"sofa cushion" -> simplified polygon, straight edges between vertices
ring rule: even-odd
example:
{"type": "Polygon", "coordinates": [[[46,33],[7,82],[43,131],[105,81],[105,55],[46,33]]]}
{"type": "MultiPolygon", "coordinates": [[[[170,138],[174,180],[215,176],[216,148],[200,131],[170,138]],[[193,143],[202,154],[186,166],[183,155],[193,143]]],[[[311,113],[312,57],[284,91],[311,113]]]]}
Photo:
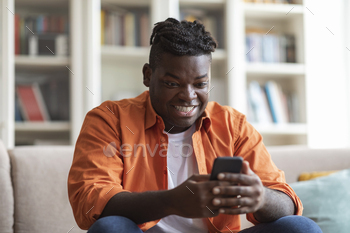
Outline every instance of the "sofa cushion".
{"type": "Polygon", "coordinates": [[[75,222],[68,198],[67,189],[67,178],[73,156],[73,147],[67,146],[54,146],[44,147],[26,146],[24,147],[17,147],[13,150],[9,151],[11,160],[15,207],[14,214],[15,218],[14,227],[16,233],[29,232],[27,233],[48,232],[52,233],[71,232],[86,232],[80,230],[77,226],[75,222]]]}
{"type": "Polygon", "coordinates": [[[335,173],[340,171],[320,171],[316,172],[304,172],[299,175],[298,180],[299,181],[305,181],[321,177],[326,176],[327,176],[334,173],[335,173]]]}
{"type": "Polygon", "coordinates": [[[297,181],[299,175],[304,172],[328,171],[335,170],[341,170],[345,169],[350,168],[350,148],[338,149],[309,149],[303,146],[277,146],[275,147],[268,147],[268,150],[271,155],[272,159],[278,168],[284,171],[287,183],[291,183],[297,181]]]}
{"type": "Polygon", "coordinates": [[[299,182],[291,184],[291,186],[297,194],[303,203],[304,207],[304,211],[303,215],[312,219],[318,224],[324,233],[335,233],[333,232],[342,233],[349,232],[350,226],[349,215],[350,217],[350,168],[325,177],[317,178],[312,180],[299,182]]]}
{"type": "Polygon", "coordinates": [[[14,223],[13,219],[14,207],[13,190],[11,181],[10,170],[10,163],[8,154],[2,142],[0,140],[0,233],[13,233],[13,223],[14,223]]]}

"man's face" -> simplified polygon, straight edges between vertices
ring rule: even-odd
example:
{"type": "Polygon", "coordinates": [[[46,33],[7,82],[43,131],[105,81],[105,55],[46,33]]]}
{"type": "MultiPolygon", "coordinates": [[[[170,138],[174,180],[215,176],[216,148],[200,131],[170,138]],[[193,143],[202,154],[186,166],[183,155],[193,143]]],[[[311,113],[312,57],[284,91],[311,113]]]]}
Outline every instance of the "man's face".
{"type": "Polygon", "coordinates": [[[144,85],[149,87],[151,102],[154,109],[162,118],[165,124],[165,131],[172,130],[168,133],[176,133],[184,131],[192,125],[201,115],[204,111],[208,103],[209,95],[210,67],[211,63],[209,55],[193,56],[175,56],[168,53],[164,53],[161,60],[153,72],[148,63],[143,66],[144,81],[144,85]]]}

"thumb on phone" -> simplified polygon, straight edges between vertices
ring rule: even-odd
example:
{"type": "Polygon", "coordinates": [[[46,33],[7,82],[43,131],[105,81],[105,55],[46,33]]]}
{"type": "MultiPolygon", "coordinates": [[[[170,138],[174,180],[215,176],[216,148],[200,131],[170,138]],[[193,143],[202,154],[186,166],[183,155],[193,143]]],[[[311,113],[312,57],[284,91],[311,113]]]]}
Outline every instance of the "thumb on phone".
{"type": "Polygon", "coordinates": [[[249,175],[253,175],[255,173],[250,169],[249,162],[247,161],[243,161],[241,172],[243,174],[249,175]]]}

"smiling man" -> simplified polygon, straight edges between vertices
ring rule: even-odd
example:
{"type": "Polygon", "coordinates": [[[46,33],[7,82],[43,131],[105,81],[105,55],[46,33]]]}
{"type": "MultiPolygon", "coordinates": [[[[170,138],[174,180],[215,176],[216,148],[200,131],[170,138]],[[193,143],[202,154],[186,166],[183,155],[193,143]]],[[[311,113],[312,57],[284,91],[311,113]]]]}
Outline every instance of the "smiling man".
{"type": "Polygon", "coordinates": [[[246,214],[248,220],[257,225],[241,232],[321,232],[317,225],[307,218],[302,217],[302,204],[292,189],[285,182],[284,173],[275,166],[262,141],[262,137],[246,120],[245,116],[232,108],[208,101],[210,92],[210,80],[211,54],[218,45],[201,23],[195,22],[179,21],[170,18],[165,21],[157,23],[152,32],[149,63],[143,66],[143,84],[150,89],[135,98],[116,101],[107,101],[87,114],[76,144],[73,161],[68,180],[69,198],[77,224],[83,229],[89,229],[88,233],[141,232],[155,233],[162,232],[238,232],[240,228],[239,214],[246,214]],[[210,181],[209,178],[215,158],[225,156],[240,156],[245,160],[240,174],[218,174],[219,181],[210,181]]]}

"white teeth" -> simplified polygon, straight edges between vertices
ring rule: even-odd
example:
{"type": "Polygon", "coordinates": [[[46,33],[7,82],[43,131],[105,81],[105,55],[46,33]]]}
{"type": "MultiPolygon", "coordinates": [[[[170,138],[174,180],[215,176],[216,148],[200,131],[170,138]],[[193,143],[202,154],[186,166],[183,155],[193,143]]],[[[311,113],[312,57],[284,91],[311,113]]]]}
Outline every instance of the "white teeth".
{"type": "Polygon", "coordinates": [[[188,112],[192,110],[195,106],[188,107],[180,106],[175,106],[176,109],[181,112],[188,112]]]}

